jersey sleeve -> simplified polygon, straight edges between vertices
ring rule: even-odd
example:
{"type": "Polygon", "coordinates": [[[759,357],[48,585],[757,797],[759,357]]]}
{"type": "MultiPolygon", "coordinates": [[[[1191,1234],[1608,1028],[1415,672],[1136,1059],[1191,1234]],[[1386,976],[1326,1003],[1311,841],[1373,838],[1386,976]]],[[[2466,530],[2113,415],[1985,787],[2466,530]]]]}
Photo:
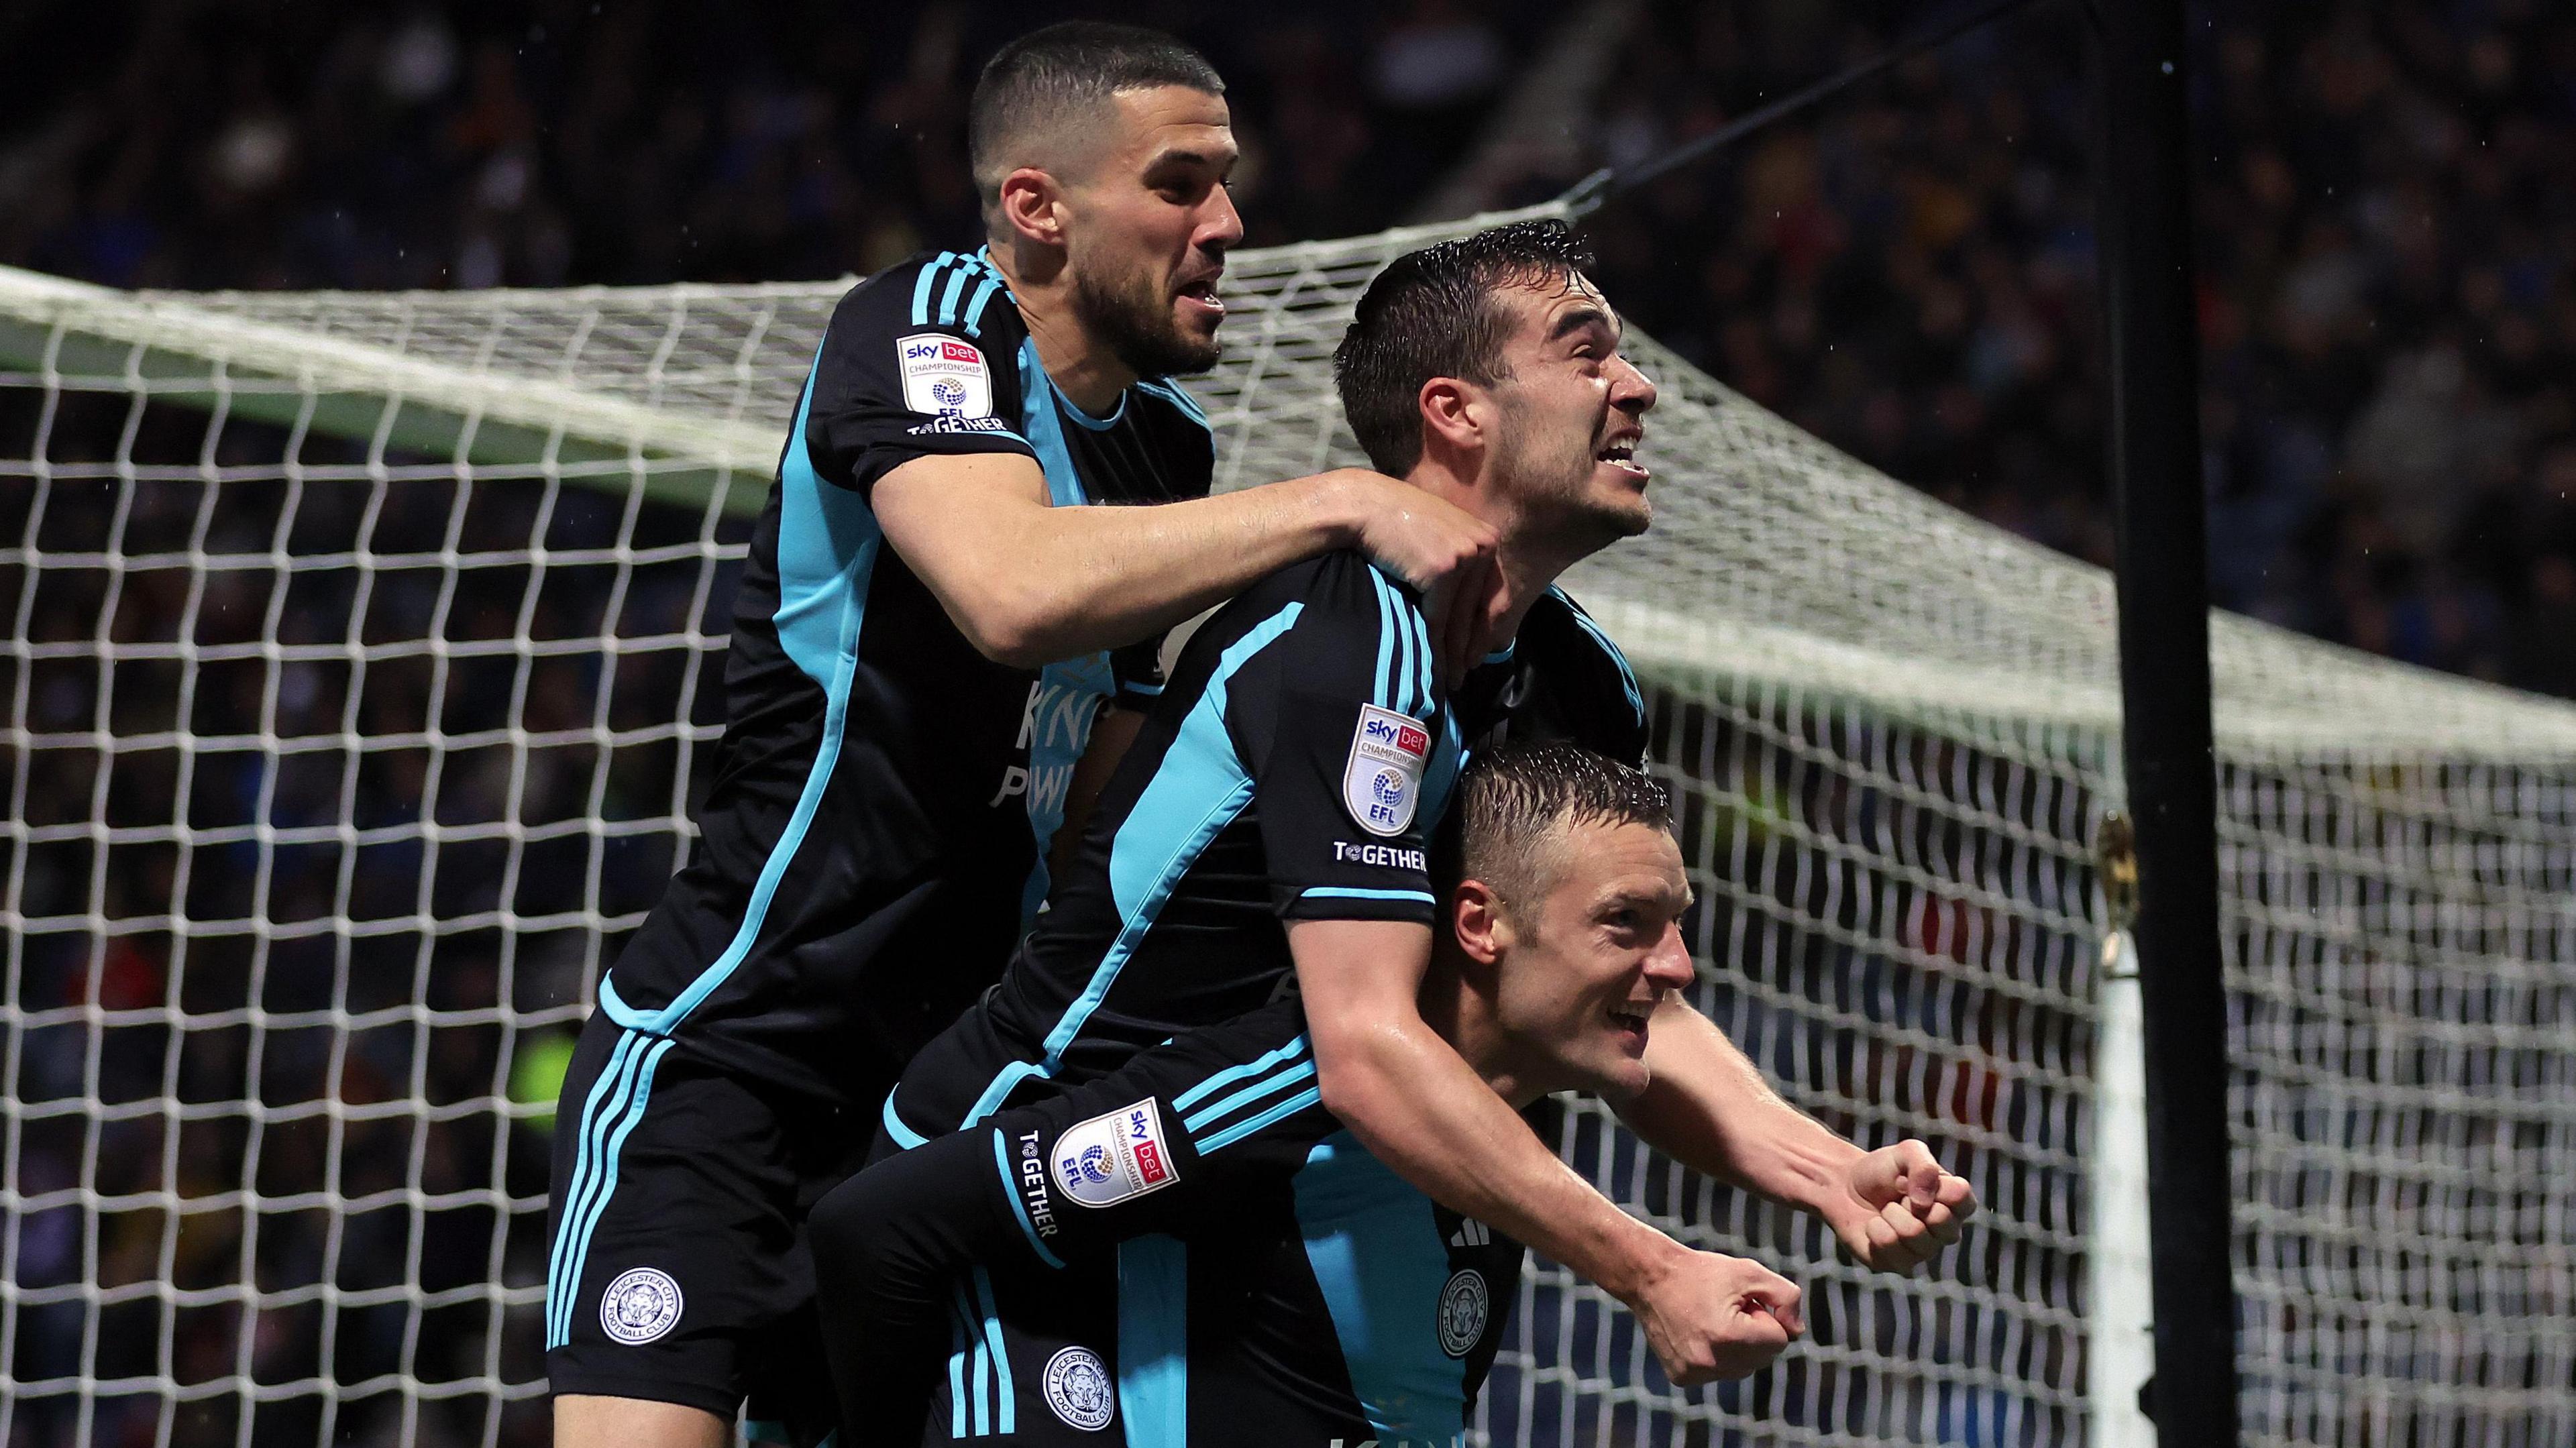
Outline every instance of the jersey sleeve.
{"type": "Polygon", "coordinates": [[[837,308],[818,354],[804,410],[803,438],[821,478],[867,494],[885,473],[920,456],[995,453],[1035,456],[1024,434],[1018,350],[1023,328],[997,273],[973,255],[944,254],[884,271],[852,291],[837,308]]]}
{"type": "Polygon", "coordinates": [[[1254,809],[1266,858],[1274,909],[1287,919],[1386,919],[1431,923],[1435,914],[1425,843],[1434,820],[1426,799],[1446,792],[1434,770],[1455,770],[1454,753],[1434,747],[1440,726],[1429,665],[1428,633],[1414,604],[1352,554],[1332,559],[1282,635],[1262,649],[1245,682],[1227,701],[1228,720],[1251,778],[1254,809]]]}

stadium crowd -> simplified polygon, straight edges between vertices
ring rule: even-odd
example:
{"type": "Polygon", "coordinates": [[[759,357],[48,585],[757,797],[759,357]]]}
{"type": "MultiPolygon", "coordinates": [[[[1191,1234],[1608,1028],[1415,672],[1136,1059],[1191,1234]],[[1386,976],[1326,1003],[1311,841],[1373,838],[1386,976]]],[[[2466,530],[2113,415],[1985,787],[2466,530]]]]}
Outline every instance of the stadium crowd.
{"type": "MultiPolygon", "coordinates": [[[[0,262],[129,287],[460,287],[833,277],[973,234],[960,135],[966,82],[995,43],[1053,14],[1040,7],[528,3],[425,7],[21,6],[0,19],[0,65],[20,118],[0,127],[0,262]]],[[[14,1376],[365,1384],[333,1425],[345,1437],[477,1440],[484,1404],[429,1405],[410,1427],[383,1377],[413,1348],[433,1385],[535,1354],[484,1333],[496,1159],[509,1195],[543,1193],[543,1128],[499,1136],[488,1113],[416,1114],[399,1097],[454,1105],[493,1092],[505,1036],[496,1009],[571,1008],[597,940],[420,932],[405,920],[561,909],[554,882],[591,871],[587,837],[443,844],[425,887],[423,845],[388,827],[386,845],[316,845],[304,860],[140,840],[102,863],[82,844],[21,860],[27,917],[136,919],[265,920],[277,939],[226,934],[186,944],[187,1050],[152,1008],[173,997],[170,935],[116,934],[100,967],[79,931],[30,936],[11,990],[28,1018],[4,1087],[24,1115],[14,1188],[57,1204],[11,1225],[11,1280],[25,1293],[101,1282],[120,1294],[102,1316],[68,1293],[18,1308],[14,1376]],[[249,1322],[221,1293],[246,1261],[262,1287],[304,1295],[249,1322]],[[166,1128],[157,1100],[232,1101],[250,1079],[261,1107],[166,1128]],[[401,1007],[417,976],[460,1025],[433,1030],[401,1007]],[[388,927],[348,942],[308,925],[337,910],[388,927]],[[402,1298],[411,1283],[457,1295],[415,1328],[402,1298]],[[61,1194],[82,1183],[133,1208],[89,1214],[61,1194]],[[264,1211],[224,1196],[248,1158],[264,1211]],[[327,1183],[365,1206],[335,1215],[305,1196],[327,1183]],[[206,1294],[170,1309],[152,1281],[206,1294]]],[[[2558,182],[2576,145],[2576,18],[2533,0],[2209,8],[2196,34],[2195,107],[2207,158],[2198,213],[2214,581],[2227,605],[2392,657],[2576,696],[2576,204],[2558,182]]],[[[2044,5],[1603,212],[1590,229],[1610,289],[1649,331],[1802,426],[1982,516],[2081,556],[2106,557],[2084,67],[2071,13],[2044,5]]],[[[1268,9],[1126,8],[1202,44],[1232,83],[1251,245],[1387,226],[1458,158],[1557,17],[1532,0],[1268,9]]],[[[194,828],[485,823],[503,785],[463,760],[430,791],[420,750],[315,751],[306,771],[239,754],[122,753],[107,782],[61,755],[30,774],[29,824],[85,821],[167,825],[176,791],[194,828]]],[[[1583,144],[1583,165],[1639,161],[1883,41],[1911,6],[1654,3],[1639,14],[1583,144]]],[[[518,798],[521,825],[667,815],[668,745],[621,751],[595,801],[590,757],[568,753],[518,798]]],[[[149,663],[117,666],[117,732],[239,733],[262,707],[254,678],[202,682],[184,720],[149,663]]],[[[418,732],[438,698],[448,730],[491,728],[507,689],[433,683],[425,662],[380,670],[356,703],[367,736],[418,732]]],[[[54,493],[46,536],[187,539],[196,496],[161,494],[113,525],[114,497],[54,493]]],[[[668,838],[647,838],[600,861],[601,915],[639,911],[669,870],[668,838]]],[[[189,603],[178,574],[128,581],[118,638],[169,637],[189,603]]],[[[317,673],[275,706],[278,734],[335,736],[352,683],[317,673]]],[[[33,679],[34,728],[76,729],[96,711],[98,668],[33,679]]],[[[374,527],[377,547],[439,548],[448,496],[426,487],[374,527]]],[[[370,584],[384,637],[418,636],[438,594],[426,574],[370,584]]],[[[352,577],[317,576],[290,633],[340,638],[360,595],[352,577]]],[[[527,727],[582,718],[596,679],[573,668],[532,680],[527,727]]],[[[618,632],[667,634],[697,595],[678,578],[628,596],[618,632]]],[[[161,1433],[157,1399],[110,1395],[87,1440],[111,1448],[161,1433]]],[[[34,1394],[16,1408],[8,1445],[70,1441],[72,1400],[34,1394]]],[[[90,638],[103,592],[46,594],[31,637],[90,638]]],[[[323,1400],[281,1389],[254,1436],[314,1442],[323,1400]]],[[[604,581],[548,599],[535,631],[599,632],[604,581]]],[[[511,1282],[542,1280],[544,1221],[519,1212],[500,1237],[511,1282]]],[[[345,549],[362,520],[315,494],[297,521],[315,552],[345,549]]],[[[65,456],[113,452],[120,412],[53,420],[65,456]]],[[[231,1407],[216,1398],[180,1412],[170,1442],[233,1441],[231,1407]]],[[[553,524],[557,547],[614,543],[614,511],[573,506],[553,524]]],[[[617,691],[668,698],[685,669],[647,657],[619,673],[617,691]]],[[[134,450],[193,457],[190,425],[157,416],[134,450]]],[[[1495,203],[1553,195],[1583,166],[1524,173],[1495,203]]],[[[516,624],[469,601],[449,637],[501,637],[516,624]]],[[[543,1414],[522,1403],[505,1436],[542,1442],[543,1414]]],[[[473,523],[525,543],[504,504],[473,523]]]]}
{"type": "MultiPolygon", "coordinates": [[[[809,278],[864,271],[971,232],[972,198],[957,166],[965,83],[981,55],[1040,8],[775,6],[747,16],[673,3],[590,7],[558,1],[376,12],[280,7],[253,17],[170,3],[119,13],[120,43],[68,41],[99,18],[66,4],[22,8],[0,57],[27,122],[0,137],[0,261],[121,285],[381,288],[809,278]]],[[[2213,8],[2198,27],[2194,106],[2206,157],[2198,212],[2214,577],[2221,604],[2384,655],[2561,694],[2576,693],[2576,394],[2566,380],[2576,348],[2576,211],[2553,171],[2576,143],[2576,19],[2536,0],[2213,8]]],[[[2000,524],[2087,558],[2106,556],[2084,60],[2070,11],[2042,4],[1607,211],[1590,230],[1638,320],[1734,386],[1877,465],[2000,524]]],[[[1127,8],[1204,46],[1233,84],[1251,245],[1388,225],[1454,160],[1553,18],[1538,4],[1417,0],[1388,12],[1348,3],[1221,19],[1172,5],[1127,8]]],[[[1888,3],[1700,5],[1666,0],[1638,16],[1582,146],[1586,161],[1639,161],[1885,42],[1911,10],[1888,3]]],[[[1580,173],[1559,165],[1492,196],[1512,203],[1550,195],[1580,173]]]]}

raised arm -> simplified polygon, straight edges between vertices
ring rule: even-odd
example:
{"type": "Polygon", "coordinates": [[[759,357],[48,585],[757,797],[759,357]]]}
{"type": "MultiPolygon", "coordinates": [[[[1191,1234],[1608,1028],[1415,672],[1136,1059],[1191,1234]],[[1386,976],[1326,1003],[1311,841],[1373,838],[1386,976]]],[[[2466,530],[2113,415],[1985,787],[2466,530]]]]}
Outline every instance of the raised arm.
{"type": "Polygon", "coordinates": [[[1619,1107],[1619,1114],[1639,1135],[1693,1169],[1821,1216],[1863,1265],[1907,1274],[1959,1238],[1961,1223],[1978,1209],[1974,1191],[1964,1179],[1943,1171],[1924,1142],[1910,1139],[1867,1153],[1781,1099],[1755,1065],[1716,1026],[1679,996],[1666,996],[1651,1021],[1646,1059],[1653,1079],[1644,1093],[1619,1107]]]}
{"type": "Polygon", "coordinates": [[[1798,1287],[1755,1262],[1692,1250],[1623,1212],[1557,1158],[1488,1084],[1422,1020],[1415,1000],[1431,949],[1429,927],[1393,921],[1303,920],[1288,927],[1323,1102],[1365,1146],[1399,1176],[1452,1209],[1487,1223],[1598,1284],[1631,1307],[1671,1379],[1683,1385],[1756,1372],[1802,1330],[1798,1287]]]}
{"type": "Polygon", "coordinates": [[[1492,527],[1432,495],[1371,472],[1340,470],[1215,496],[1148,507],[1052,507],[1038,463],[1023,454],[987,452],[918,457],[886,473],[874,486],[874,509],[887,538],[978,650],[1000,662],[1028,666],[1117,646],[1171,627],[1291,562],[1336,548],[1354,547],[1431,595],[1444,658],[1473,659],[1484,649],[1482,606],[1446,607],[1452,595],[1481,605],[1494,588],[1492,527]]]}

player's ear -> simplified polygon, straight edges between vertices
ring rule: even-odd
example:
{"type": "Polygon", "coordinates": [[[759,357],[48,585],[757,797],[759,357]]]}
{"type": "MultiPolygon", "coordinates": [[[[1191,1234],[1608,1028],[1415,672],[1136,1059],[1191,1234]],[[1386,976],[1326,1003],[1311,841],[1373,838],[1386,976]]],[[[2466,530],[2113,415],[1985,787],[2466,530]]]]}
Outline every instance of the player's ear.
{"type": "Polygon", "coordinates": [[[1036,167],[1018,167],[1000,182],[998,205],[1004,223],[1014,235],[1043,246],[1060,247],[1064,244],[1064,220],[1061,187],[1052,175],[1036,167]]]}
{"type": "Polygon", "coordinates": [[[1424,383],[1417,396],[1417,406],[1428,443],[1435,441],[1460,451],[1474,451],[1484,447],[1482,393],[1462,379],[1435,376],[1424,383]]]}
{"type": "Polygon", "coordinates": [[[1512,929],[1504,916],[1501,898],[1483,881],[1469,879],[1461,882],[1452,895],[1452,924],[1459,948],[1470,961],[1491,967],[1512,944],[1512,929]]]}

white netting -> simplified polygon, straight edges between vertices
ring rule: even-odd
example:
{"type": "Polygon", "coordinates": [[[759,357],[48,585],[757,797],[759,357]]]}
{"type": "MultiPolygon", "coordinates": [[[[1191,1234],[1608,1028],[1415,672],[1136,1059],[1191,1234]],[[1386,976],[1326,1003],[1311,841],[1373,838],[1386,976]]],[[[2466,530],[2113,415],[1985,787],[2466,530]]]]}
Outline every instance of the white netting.
{"type": "MultiPolygon", "coordinates": [[[[541,1441],[544,1143],[563,1041],[685,838],[688,789],[721,714],[715,687],[731,573],[836,285],[456,294],[135,296],[0,273],[0,599],[7,600],[6,1047],[0,1433],[12,1442],[541,1441]]],[[[1989,1209],[1931,1280],[1875,1280],[1838,1263],[1810,1223],[1673,1171],[1584,1108],[1569,1115],[1566,1151],[1609,1189],[1698,1241],[1757,1253],[1810,1285],[1812,1337],[1759,1379],[1697,1393],[1663,1388],[1626,1320],[1558,1272],[1534,1268],[1483,1412],[1497,1442],[2081,1444],[2088,1437],[2086,1268],[2100,914],[2087,849],[2115,782],[2116,673],[2108,579],[1931,503],[1765,414],[1638,337],[1631,344],[1665,389],[1650,435],[1660,522],[1571,581],[1656,682],[1657,754],[1680,789],[1698,890],[1703,1003],[1805,1108],[1868,1142],[1922,1134],[1975,1181],[1989,1209]]],[[[2215,631],[2247,1425],[2257,1443],[2559,1445],[2576,1439],[2576,895],[2576,709],[2390,665],[2228,618],[2215,631]]],[[[1322,366],[1349,302],[1377,265],[1451,227],[1237,256],[1227,364],[1201,384],[1231,486],[1354,460],[1322,366]]]]}

